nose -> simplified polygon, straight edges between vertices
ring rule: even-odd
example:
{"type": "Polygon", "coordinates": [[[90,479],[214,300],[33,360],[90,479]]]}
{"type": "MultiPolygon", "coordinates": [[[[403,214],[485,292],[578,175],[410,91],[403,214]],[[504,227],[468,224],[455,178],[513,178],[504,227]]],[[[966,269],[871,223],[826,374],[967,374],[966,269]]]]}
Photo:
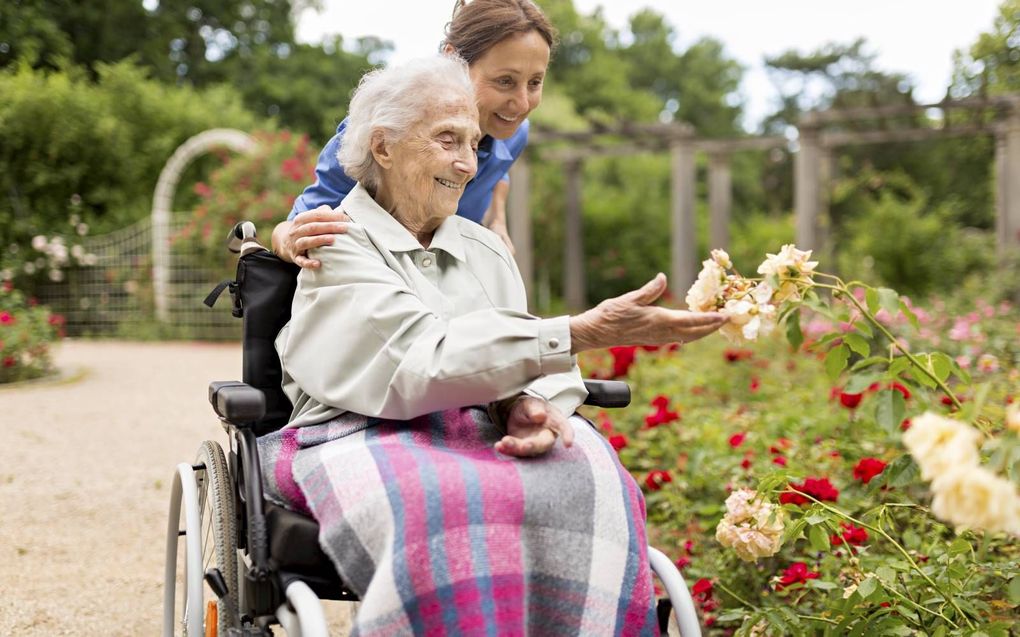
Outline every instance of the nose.
{"type": "Polygon", "coordinates": [[[519,109],[526,110],[528,109],[528,87],[526,83],[520,83],[515,91],[512,92],[510,96],[510,104],[515,110],[519,109]]]}
{"type": "Polygon", "coordinates": [[[468,177],[473,177],[477,170],[477,157],[475,151],[467,145],[464,150],[459,153],[453,164],[455,170],[459,173],[468,177]]]}

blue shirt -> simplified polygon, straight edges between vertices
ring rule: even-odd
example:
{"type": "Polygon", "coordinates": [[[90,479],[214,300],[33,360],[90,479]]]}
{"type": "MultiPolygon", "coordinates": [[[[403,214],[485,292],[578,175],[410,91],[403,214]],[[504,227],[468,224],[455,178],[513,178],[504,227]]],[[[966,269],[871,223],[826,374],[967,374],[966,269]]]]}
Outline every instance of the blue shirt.
{"type": "MultiPolygon", "coordinates": [[[[489,207],[494,189],[498,181],[508,179],[509,168],[525,148],[528,139],[529,123],[526,119],[513,135],[505,140],[498,140],[487,135],[481,140],[477,154],[478,159],[476,175],[466,186],[460,200],[457,214],[480,224],[489,207]]],[[[352,191],[356,183],[343,170],[338,161],[337,155],[347,123],[346,117],[338,126],[336,135],[329,141],[320,154],[316,167],[316,181],[307,187],[295,201],[287,220],[293,220],[299,213],[314,209],[324,204],[332,208],[337,207],[345,196],[352,191]]]]}

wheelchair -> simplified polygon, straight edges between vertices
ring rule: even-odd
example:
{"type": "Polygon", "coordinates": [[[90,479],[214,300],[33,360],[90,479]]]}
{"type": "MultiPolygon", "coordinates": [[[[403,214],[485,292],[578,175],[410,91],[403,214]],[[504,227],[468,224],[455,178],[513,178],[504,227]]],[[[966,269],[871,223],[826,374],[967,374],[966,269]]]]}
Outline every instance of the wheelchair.
{"type": "MultiPolygon", "coordinates": [[[[264,499],[256,439],[287,424],[292,407],[281,387],[282,372],[273,341],[289,318],[298,267],[279,259],[256,242],[254,224],[242,221],[231,231],[228,248],[239,254],[236,279],[219,284],[204,302],[211,307],[224,288],[230,291],[233,315],[242,319],[242,381],[220,381],[209,384],[208,398],[228,437],[227,452],[215,441],[202,441],[195,461],[178,464],[173,477],[167,531],[162,636],[268,637],[279,626],[290,637],[321,637],[329,634],[322,600],[358,601],[357,595],[347,588],[318,543],[317,521],[264,499]]],[[[700,628],[693,600],[679,571],[665,554],[649,546],[649,563],[668,595],[656,603],[660,633],[666,636],[672,612],[682,637],[700,637],[700,628]]],[[[589,395],[585,404],[606,408],[628,406],[631,389],[624,382],[585,380],[589,395]]]]}

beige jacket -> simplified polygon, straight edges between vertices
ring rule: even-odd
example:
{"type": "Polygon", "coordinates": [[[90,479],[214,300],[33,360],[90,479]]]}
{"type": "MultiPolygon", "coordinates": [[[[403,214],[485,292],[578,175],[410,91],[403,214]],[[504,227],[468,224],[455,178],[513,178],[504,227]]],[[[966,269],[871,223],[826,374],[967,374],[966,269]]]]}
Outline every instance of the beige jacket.
{"type": "Polygon", "coordinates": [[[352,218],[346,234],[314,252],[322,267],[300,271],[291,319],[275,341],[283,365],[283,388],[295,406],[288,428],[318,423],[348,411],[365,415],[402,420],[437,411],[471,405],[485,405],[523,391],[547,399],[569,416],[587,397],[571,348],[568,316],[542,320],[527,313],[525,288],[515,263],[502,241],[493,233],[475,223],[453,215],[439,226],[427,251],[397,220],[380,207],[359,183],[339,206],[352,218]]]}

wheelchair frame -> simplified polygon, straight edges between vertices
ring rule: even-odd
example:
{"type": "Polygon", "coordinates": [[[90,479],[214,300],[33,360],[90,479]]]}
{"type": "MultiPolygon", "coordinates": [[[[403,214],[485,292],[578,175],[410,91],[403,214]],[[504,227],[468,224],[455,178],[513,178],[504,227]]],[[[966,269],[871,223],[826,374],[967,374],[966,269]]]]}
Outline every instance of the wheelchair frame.
{"type": "MultiPolygon", "coordinates": [[[[298,516],[264,501],[256,437],[282,427],[289,417],[290,405],[280,387],[280,370],[272,339],[289,317],[297,268],[278,259],[255,242],[253,224],[242,221],[231,233],[239,257],[237,280],[222,283],[205,302],[210,306],[224,288],[229,288],[234,301],[233,314],[244,319],[243,381],[211,382],[208,398],[230,439],[227,455],[216,441],[202,442],[196,463],[178,463],[173,479],[167,531],[163,629],[164,637],[183,634],[188,636],[263,637],[272,634],[270,626],[279,624],[290,637],[326,637],[329,633],[321,599],[357,602],[359,598],[342,584],[331,563],[326,564],[334,579],[287,571],[286,560],[271,552],[272,521],[269,509],[284,516],[298,516]],[[216,597],[215,603],[206,600],[207,587],[216,597]],[[183,586],[183,596],[176,595],[179,580],[183,586]],[[179,561],[183,537],[183,564],[179,561]]],[[[669,598],[658,600],[657,614],[661,633],[665,636],[671,609],[683,637],[701,637],[696,608],[680,572],[665,554],[648,546],[649,564],[663,585],[669,598]]],[[[629,386],[619,381],[585,381],[590,396],[586,404],[609,408],[626,406],[630,400],[629,386]]]]}

